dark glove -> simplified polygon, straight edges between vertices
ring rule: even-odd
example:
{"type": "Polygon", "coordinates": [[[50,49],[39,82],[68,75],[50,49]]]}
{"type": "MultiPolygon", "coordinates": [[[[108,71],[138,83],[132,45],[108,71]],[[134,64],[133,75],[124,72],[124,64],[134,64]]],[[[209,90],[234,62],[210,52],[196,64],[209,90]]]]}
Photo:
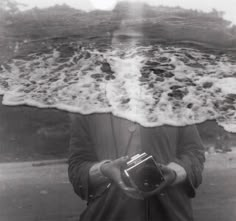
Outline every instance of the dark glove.
{"type": "Polygon", "coordinates": [[[103,164],[101,167],[101,171],[105,177],[109,178],[112,181],[128,196],[135,199],[143,199],[141,192],[136,189],[132,187],[128,187],[124,182],[121,175],[121,169],[126,163],[129,159],[128,157],[122,157],[108,163],[103,164]]]}

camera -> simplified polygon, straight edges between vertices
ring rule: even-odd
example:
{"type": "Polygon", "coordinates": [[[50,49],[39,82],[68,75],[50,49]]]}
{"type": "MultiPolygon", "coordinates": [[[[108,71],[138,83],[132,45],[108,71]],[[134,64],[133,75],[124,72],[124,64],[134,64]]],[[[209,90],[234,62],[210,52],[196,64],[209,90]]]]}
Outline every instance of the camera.
{"type": "Polygon", "coordinates": [[[163,174],[161,170],[160,164],[158,164],[152,156],[144,152],[144,153],[135,155],[127,162],[125,167],[121,170],[122,177],[126,185],[133,187],[143,192],[149,192],[154,190],[157,189],[164,180],[164,178],[163,174]]]}

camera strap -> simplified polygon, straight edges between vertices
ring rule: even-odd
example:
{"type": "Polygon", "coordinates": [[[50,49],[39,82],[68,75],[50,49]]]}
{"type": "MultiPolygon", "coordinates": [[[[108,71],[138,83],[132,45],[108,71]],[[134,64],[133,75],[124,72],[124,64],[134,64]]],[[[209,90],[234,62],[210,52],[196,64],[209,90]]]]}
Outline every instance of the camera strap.
{"type": "MultiPolygon", "coordinates": [[[[123,154],[124,156],[128,155],[129,150],[131,145],[132,140],[134,136],[135,131],[136,133],[137,126],[135,122],[134,124],[129,126],[128,129],[130,135],[129,136],[127,145],[125,147],[125,152],[123,154]]],[[[114,140],[115,150],[116,158],[120,157],[119,156],[119,152],[117,142],[117,138],[115,134],[114,120],[113,119],[114,116],[112,114],[110,115],[111,121],[112,135],[114,140]]]]}
{"type": "Polygon", "coordinates": [[[150,204],[150,200],[149,199],[145,199],[145,220],[147,221],[151,221],[151,217],[150,204]]]}

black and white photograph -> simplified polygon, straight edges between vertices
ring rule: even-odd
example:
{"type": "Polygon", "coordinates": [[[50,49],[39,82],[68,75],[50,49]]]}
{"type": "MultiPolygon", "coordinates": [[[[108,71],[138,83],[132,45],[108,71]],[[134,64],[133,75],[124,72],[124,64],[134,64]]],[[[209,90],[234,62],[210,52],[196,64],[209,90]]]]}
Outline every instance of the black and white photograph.
{"type": "Polygon", "coordinates": [[[0,221],[236,221],[236,16],[236,5],[234,1],[207,0],[14,0],[0,0],[0,221]]]}

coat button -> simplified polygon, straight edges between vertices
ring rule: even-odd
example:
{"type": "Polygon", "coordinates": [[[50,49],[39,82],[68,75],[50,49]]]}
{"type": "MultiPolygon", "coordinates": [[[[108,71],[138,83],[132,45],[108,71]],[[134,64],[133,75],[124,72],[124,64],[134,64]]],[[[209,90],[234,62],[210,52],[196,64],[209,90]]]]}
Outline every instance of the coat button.
{"type": "Polygon", "coordinates": [[[161,192],[159,195],[162,197],[166,196],[165,195],[165,193],[161,192]]]}
{"type": "Polygon", "coordinates": [[[129,132],[131,132],[131,133],[136,131],[136,125],[135,124],[128,127],[129,132]]]}

